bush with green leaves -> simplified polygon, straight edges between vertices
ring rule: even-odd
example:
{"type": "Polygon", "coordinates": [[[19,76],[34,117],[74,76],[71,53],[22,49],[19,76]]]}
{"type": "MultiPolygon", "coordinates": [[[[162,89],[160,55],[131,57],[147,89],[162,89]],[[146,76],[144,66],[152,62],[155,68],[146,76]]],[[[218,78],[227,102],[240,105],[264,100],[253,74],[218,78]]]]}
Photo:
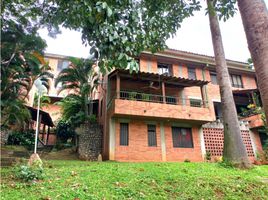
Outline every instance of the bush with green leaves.
{"type": "Polygon", "coordinates": [[[67,140],[71,138],[74,138],[75,134],[75,131],[73,127],[70,122],[62,120],[60,120],[57,125],[56,129],[57,141],[59,143],[67,143],[67,140]]]}
{"type": "Polygon", "coordinates": [[[35,138],[35,134],[34,130],[27,130],[25,131],[13,131],[8,137],[7,144],[10,145],[20,145],[24,146],[29,149],[33,147],[34,145],[35,138]]]}
{"type": "Polygon", "coordinates": [[[16,178],[20,179],[21,180],[27,182],[38,180],[40,180],[44,179],[45,175],[44,174],[44,169],[41,162],[36,161],[38,162],[34,162],[31,166],[29,165],[22,165],[15,168],[15,174],[16,178]]]}

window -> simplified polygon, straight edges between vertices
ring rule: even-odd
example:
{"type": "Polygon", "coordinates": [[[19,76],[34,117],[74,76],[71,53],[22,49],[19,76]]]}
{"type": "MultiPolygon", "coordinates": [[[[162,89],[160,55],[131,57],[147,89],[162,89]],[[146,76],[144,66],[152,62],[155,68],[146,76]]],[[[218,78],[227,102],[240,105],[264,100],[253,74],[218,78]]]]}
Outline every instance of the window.
{"type": "Polygon", "coordinates": [[[196,79],[196,75],[195,68],[188,68],[188,78],[190,79],[194,79],[195,80],[196,79]]]}
{"type": "Polygon", "coordinates": [[[156,125],[149,125],[147,126],[148,130],[148,146],[157,146],[156,131],[156,125]]]}
{"type": "Polygon", "coordinates": [[[210,72],[211,83],[215,85],[218,85],[217,79],[216,72],[210,72]]]}
{"type": "Polygon", "coordinates": [[[120,145],[123,146],[128,146],[129,142],[129,130],[128,123],[120,123],[120,145]]]}
{"type": "Polygon", "coordinates": [[[158,73],[164,75],[172,76],[172,65],[170,64],[158,63],[158,73]]]}
{"type": "Polygon", "coordinates": [[[173,147],[191,148],[193,148],[192,133],[190,128],[186,128],[172,127],[172,133],[173,147]]]}
{"type": "Polygon", "coordinates": [[[67,60],[58,60],[57,69],[59,71],[61,71],[63,69],[68,68],[69,64],[69,61],[67,60]]]}
{"type": "Polygon", "coordinates": [[[202,101],[199,99],[190,99],[190,106],[193,107],[202,107],[202,101]]]}
{"type": "Polygon", "coordinates": [[[232,74],[230,76],[231,82],[233,87],[239,88],[243,88],[242,80],[240,75],[236,75],[232,74]]]}

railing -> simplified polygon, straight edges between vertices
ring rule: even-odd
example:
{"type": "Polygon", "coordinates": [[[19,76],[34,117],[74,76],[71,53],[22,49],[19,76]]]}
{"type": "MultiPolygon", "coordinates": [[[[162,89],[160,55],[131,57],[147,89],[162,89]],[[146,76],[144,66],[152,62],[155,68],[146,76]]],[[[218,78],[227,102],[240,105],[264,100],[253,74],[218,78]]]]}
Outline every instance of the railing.
{"type": "Polygon", "coordinates": [[[232,82],[232,87],[237,88],[243,88],[243,85],[241,84],[233,84],[232,82]]]}
{"type": "Polygon", "coordinates": [[[163,103],[175,105],[183,105],[193,107],[207,107],[208,105],[207,101],[205,101],[197,99],[188,99],[179,97],[169,96],[165,96],[152,94],[144,93],[129,91],[120,91],[120,95],[117,95],[121,98],[120,99],[148,102],[157,103],[163,103]]]}

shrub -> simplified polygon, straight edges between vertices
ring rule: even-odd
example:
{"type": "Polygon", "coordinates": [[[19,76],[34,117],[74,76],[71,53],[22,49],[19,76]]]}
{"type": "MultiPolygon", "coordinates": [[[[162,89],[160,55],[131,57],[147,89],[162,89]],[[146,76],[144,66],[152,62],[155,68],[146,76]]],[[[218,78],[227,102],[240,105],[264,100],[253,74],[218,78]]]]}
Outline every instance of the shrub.
{"type": "Polygon", "coordinates": [[[61,119],[58,123],[56,128],[57,142],[62,143],[67,143],[67,141],[70,137],[71,138],[73,139],[75,135],[75,131],[74,129],[69,122],[62,120],[61,119]]]}
{"type": "Polygon", "coordinates": [[[27,165],[22,165],[17,167],[15,172],[15,176],[19,179],[24,181],[27,182],[38,180],[42,180],[44,177],[44,170],[41,163],[37,161],[37,162],[32,164],[31,166],[27,165]]]}
{"type": "Polygon", "coordinates": [[[210,151],[206,151],[205,158],[207,161],[211,161],[211,155],[210,151]]]}
{"type": "Polygon", "coordinates": [[[98,122],[97,121],[97,119],[95,115],[89,115],[87,118],[88,121],[92,123],[98,122]]]}
{"type": "Polygon", "coordinates": [[[35,133],[34,130],[28,130],[26,131],[14,131],[10,134],[9,134],[7,142],[8,145],[20,145],[24,146],[29,149],[31,149],[34,145],[35,136],[34,133],[35,133]]]}

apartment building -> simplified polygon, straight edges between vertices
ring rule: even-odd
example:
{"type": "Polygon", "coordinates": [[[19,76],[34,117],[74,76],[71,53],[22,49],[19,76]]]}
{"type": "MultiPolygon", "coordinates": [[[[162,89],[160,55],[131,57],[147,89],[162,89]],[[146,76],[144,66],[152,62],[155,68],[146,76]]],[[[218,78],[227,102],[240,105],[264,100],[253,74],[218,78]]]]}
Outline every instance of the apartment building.
{"type": "MultiPolygon", "coordinates": [[[[219,87],[217,83],[214,58],[208,56],[170,49],[154,54],[143,52],[139,58],[139,72],[131,72],[127,70],[116,69],[105,76],[99,89],[100,94],[99,103],[99,121],[103,126],[103,158],[108,160],[127,161],[181,161],[188,160],[196,162],[203,161],[207,150],[211,153],[212,157],[222,156],[223,142],[223,126],[221,122],[222,113],[219,87]]],[[[246,63],[229,60],[227,62],[238,114],[250,103],[254,103],[253,93],[257,91],[256,79],[254,70],[250,69],[246,63]]],[[[257,152],[262,150],[262,144],[265,133],[260,133],[259,128],[263,126],[259,116],[253,116],[240,120],[241,132],[249,157],[253,160],[257,152]]]]}
{"type": "MultiPolygon", "coordinates": [[[[223,126],[221,122],[222,116],[220,93],[216,75],[214,57],[176,50],[168,49],[162,52],[154,54],[143,52],[138,59],[139,63],[139,71],[130,73],[128,70],[116,69],[103,77],[97,90],[94,94],[95,102],[98,107],[97,118],[103,129],[103,148],[102,155],[105,160],[130,161],[180,161],[189,160],[195,162],[203,161],[206,153],[210,152],[213,158],[222,156],[223,142],[223,126]]],[[[254,103],[253,94],[258,92],[254,70],[250,69],[246,63],[227,60],[237,111],[239,114],[249,104],[254,103]]],[[[246,118],[240,118],[241,133],[250,159],[254,159],[258,152],[262,151],[262,146],[267,137],[261,130],[263,123],[259,115],[252,115],[246,118]]],[[[48,95],[52,100],[51,105],[42,109],[49,113],[55,123],[60,118],[60,106],[53,104],[68,94],[68,91],[58,94],[59,88],[55,88],[53,79],[48,95]]],[[[46,54],[45,59],[50,65],[55,76],[63,69],[68,67],[69,62],[67,57],[53,54],[46,54]]]]}

